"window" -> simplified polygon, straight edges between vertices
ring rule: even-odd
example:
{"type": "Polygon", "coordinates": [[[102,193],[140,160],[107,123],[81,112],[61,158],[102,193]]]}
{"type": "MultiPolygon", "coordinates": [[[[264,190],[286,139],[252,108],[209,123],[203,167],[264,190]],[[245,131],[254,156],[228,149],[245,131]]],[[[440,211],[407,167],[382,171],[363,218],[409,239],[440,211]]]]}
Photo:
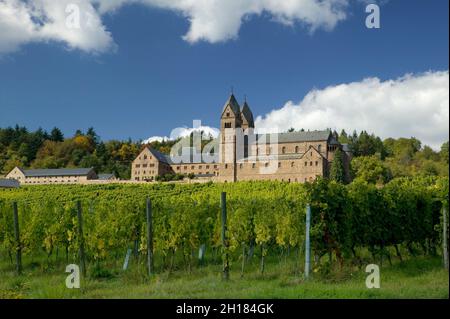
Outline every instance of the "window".
{"type": "Polygon", "coordinates": [[[140,164],[136,164],[135,166],[136,168],[140,168],[140,164]]]}
{"type": "Polygon", "coordinates": [[[284,147],[282,147],[282,154],[285,154],[286,150],[286,148],[284,147]]]}
{"type": "Polygon", "coordinates": [[[305,162],[305,166],[307,166],[307,162],[305,162]]]}
{"type": "Polygon", "coordinates": [[[199,165],[199,169],[202,169],[202,165],[199,165]]]}
{"type": "Polygon", "coordinates": [[[224,126],[226,128],[231,128],[231,123],[230,122],[226,122],[224,126]]]}
{"type": "Polygon", "coordinates": [[[184,166],[184,170],[187,170],[187,166],[184,166]]]}
{"type": "Polygon", "coordinates": [[[295,149],[295,153],[299,153],[299,146],[296,146],[295,149]]]}
{"type": "Polygon", "coordinates": [[[313,162],[311,160],[310,165],[311,166],[313,166],[313,162]]]}
{"type": "Polygon", "coordinates": [[[142,167],[145,167],[143,168],[147,167],[147,164],[143,164],[142,167]]]}
{"type": "Polygon", "coordinates": [[[318,166],[319,162],[317,161],[316,160],[315,165],[318,166]]]}
{"type": "Polygon", "coordinates": [[[177,166],[177,170],[180,170],[180,166],[177,166]]]}
{"type": "Polygon", "coordinates": [[[320,154],[321,150],[321,144],[319,144],[318,147],[318,151],[320,154]]]}
{"type": "Polygon", "coordinates": [[[230,112],[227,112],[226,115],[228,117],[230,117],[230,112]]]}
{"type": "Polygon", "coordinates": [[[225,164],[225,169],[228,169],[228,164],[225,164]]]}
{"type": "Polygon", "coordinates": [[[291,162],[291,167],[294,167],[295,166],[295,162],[291,162]]]}
{"type": "Polygon", "coordinates": [[[191,166],[191,169],[195,169],[195,166],[191,166]]]}
{"type": "Polygon", "coordinates": [[[253,169],[256,168],[256,164],[254,163],[252,163],[252,167],[253,169]]]}
{"type": "Polygon", "coordinates": [[[214,169],[217,169],[217,165],[214,165],[214,169]]]}
{"type": "Polygon", "coordinates": [[[144,155],[144,160],[148,159],[147,158],[147,155],[144,155]]]}
{"type": "Polygon", "coordinates": [[[241,170],[243,168],[243,164],[241,162],[239,166],[240,168],[241,170]]]}
{"type": "Polygon", "coordinates": [[[267,162],[264,164],[266,168],[267,166],[268,168],[269,163],[267,162]]]}
{"type": "Polygon", "coordinates": [[[278,162],[278,168],[282,167],[281,166],[281,162],[278,162]]]}

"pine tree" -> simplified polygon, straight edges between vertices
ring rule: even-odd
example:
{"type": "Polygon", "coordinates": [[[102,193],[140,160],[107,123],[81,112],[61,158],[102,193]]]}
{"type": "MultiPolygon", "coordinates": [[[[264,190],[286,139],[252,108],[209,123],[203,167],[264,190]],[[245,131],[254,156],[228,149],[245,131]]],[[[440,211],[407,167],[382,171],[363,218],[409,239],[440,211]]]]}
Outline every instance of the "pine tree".
{"type": "Polygon", "coordinates": [[[63,134],[59,128],[55,127],[54,127],[51,132],[50,135],[50,140],[54,141],[55,142],[60,142],[64,141],[64,137],[63,134]]]}
{"type": "Polygon", "coordinates": [[[333,161],[331,166],[330,173],[330,179],[334,180],[341,183],[345,183],[346,182],[344,166],[343,158],[343,154],[339,147],[335,152],[333,161]]]}

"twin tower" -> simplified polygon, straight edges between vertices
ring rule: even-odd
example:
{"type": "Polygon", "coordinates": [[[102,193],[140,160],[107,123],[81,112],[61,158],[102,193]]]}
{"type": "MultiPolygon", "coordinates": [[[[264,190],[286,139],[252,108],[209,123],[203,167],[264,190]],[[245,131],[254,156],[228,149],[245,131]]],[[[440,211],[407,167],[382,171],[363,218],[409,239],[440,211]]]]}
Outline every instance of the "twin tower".
{"type": "Polygon", "coordinates": [[[217,179],[224,181],[237,181],[237,161],[249,157],[249,138],[254,137],[254,117],[246,100],[241,108],[234,95],[232,93],[223,108],[221,116],[220,155],[219,160],[221,167],[220,174],[217,179]]]}

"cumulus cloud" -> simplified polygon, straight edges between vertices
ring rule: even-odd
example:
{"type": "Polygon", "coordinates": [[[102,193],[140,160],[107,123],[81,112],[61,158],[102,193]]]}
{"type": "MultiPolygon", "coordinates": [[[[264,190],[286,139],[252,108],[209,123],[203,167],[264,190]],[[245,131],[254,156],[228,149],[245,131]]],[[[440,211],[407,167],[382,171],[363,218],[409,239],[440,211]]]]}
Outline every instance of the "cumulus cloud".
{"type": "Polygon", "coordinates": [[[243,22],[256,15],[268,14],[274,21],[288,25],[301,24],[311,31],[321,28],[331,30],[341,21],[345,19],[348,0],[57,0],[0,0],[0,53],[7,53],[16,51],[24,44],[36,42],[62,42],[69,48],[98,53],[107,51],[115,47],[112,36],[106,29],[102,21],[102,15],[117,11],[126,4],[138,4],[176,12],[186,18],[190,23],[189,31],[182,38],[191,43],[206,41],[212,43],[221,42],[236,38],[243,22]],[[68,14],[66,10],[68,4],[76,4],[80,9],[81,27],[76,29],[67,27],[66,21],[68,14]]]}
{"type": "Polygon", "coordinates": [[[0,0],[0,53],[9,53],[17,50],[23,45],[28,43],[45,42],[59,42],[65,44],[68,49],[79,49],[88,52],[97,53],[106,51],[114,47],[114,43],[110,34],[102,23],[101,19],[96,9],[89,0],[30,0],[26,1],[18,0],[0,0]],[[79,10],[77,13],[79,23],[75,24],[67,24],[67,21],[73,22],[72,18],[74,11],[69,9],[66,13],[69,4],[75,4],[79,10]]]}
{"type": "Polygon", "coordinates": [[[161,142],[169,140],[169,138],[165,136],[164,137],[160,136],[153,136],[147,139],[142,141],[142,144],[149,144],[155,142],[161,142]]]}
{"type": "Polygon", "coordinates": [[[155,141],[159,141],[176,140],[179,138],[187,137],[191,135],[191,133],[196,132],[202,133],[205,138],[209,137],[216,138],[221,134],[219,129],[208,126],[201,126],[203,125],[197,126],[195,124],[193,128],[184,127],[176,128],[171,132],[170,137],[153,136],[147,139],[142,142],[144,144],[148,144],[155,141]]]}
{"type": "Polygon", "coordinates": [[[251,16],[266,13],[271,16],[274,20],[284,24],[291,25],[301,23],[313,31],[319,28],[330,30],[334,28],[338,22],[346,18],[345,10],[348,5],[348,0],[111,0],[93,0],[99,4],[99,9],[102,13],[114,11],[126,4],[133,3],[139,3],[150,6],[173,11],[180,13],[190,21],[190,28],[183,38],[187,41],[193,43],[200,41],[206,41],[214,43],[236,38],[243,22],[251,16]]]}
{"type": "Polygon", "coordinates": [[[256,119],[255,124],[257,128],[285,130],[291,127],[298,129],[304,128],[309,130],[329,128],[338,130],[344,129],[348,132],[354,130],[365,130],[376,134],[383,138],[392,137],[417,137],[425,144],[437,149],[449,138],[449,75],[448,71],[429,72],[421,74],[409,74],[397,79],[382,81],[376,77],[365,79],[359,82],[348,83],[310,91],[299,103],[289,101],[284,106],[256,119]]]}

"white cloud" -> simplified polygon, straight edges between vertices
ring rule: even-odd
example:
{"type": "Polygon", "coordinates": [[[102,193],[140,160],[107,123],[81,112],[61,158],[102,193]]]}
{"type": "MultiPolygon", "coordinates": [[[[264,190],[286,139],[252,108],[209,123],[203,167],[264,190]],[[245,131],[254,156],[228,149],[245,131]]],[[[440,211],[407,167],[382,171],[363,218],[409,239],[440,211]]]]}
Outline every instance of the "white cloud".
{"type": "Polygon", "coordinates": [[[203,132],[204,137],[205,136],[210,136],[214,138],[218,137],[220,133],[219,129],[207,126],[197,126],[199,127],[191,128],[185,127],[173,129],[170,136],[171,141],[181,137],[185,137],[189,136],[193,132],[203,132]]]}
{"type": "Polygon", "coordinates": [[[99,53],[108,51],[115,47],[111,34],[107,31],[102,21],[102,15],[116,11],[124,5],[134,3],[176,12],[185,17],[190,23],[189,31],[182,38],[191,43],[206,41],[212,43],[221,42],[236,38],[243,22],[251,17],[256,15],[267,14],[275,21],[289,25],[300,24],[313,31],[319,28],[330,30],[334,28],[337,23],[345,19],[348,0],[56,0],[0,0],[0,53],[8,53],[16,51],[24,44],[36,42],[58,42],[63,43],[70,49],[78,49],[92,53],[99,53]],[[67,15],[66,10],[67,5],[72,3],[79,5],[81,16],[81,29],[71,29],[66,26],[67,15]]]}
{"type": "Polygon", "coordinates": [[[339,132],[342,128],[351,133],[355,129],[359,131],[364,130],[374,133],[382,138],[393,137],[409,137],[413,136],[420,139],[425,144],[438,149],[443,142],[449,140],[449,71],[431,72],[415,75],[409,74],[394,80],[381,81],[377,78],[367,78],[362,81],[328,87],[324,89],[311,91],[298,103],[289,101],[282,108],[274,110],[262,117],[258,116],[255,122],[257,128],[286,130],[291,127],[298,129],[303,128],[309,130],[331,128],[339,132]]]}
{"type": "Polygon", "coordinates": [[[187,41],[193,43],[204,41],[215,43],[237,38],[242,22],[253,15],[269,14],[274,20],[284,24],[291,25],[298,23],[305,25],[313,31],[319,28],[330,30],[334,28],[338,22],[346,18],[345,10],[348,5],[348,0],[111,0],[92,0],[98,4],[101,13],[115,11],[123,5],[131,3],[139,3],[150,6],[173,11],[180,13],[190,21],[190,28],[183,38],[187,41]]]}
{"type": "Polygon", "coordinates": [[[147,139],[142,141],[142,144],[149,144],[155,142],[161,142],[169,140],[169,138],[165,136],[166,137],[158,136],[153,136],[147,139]]]}
{"type": "Polygon", "coordinates": [[[57,42],[64,43],[68,49],[78,49],[92,53],[98,53],[107,51],[114,47],[114,43],[110,34],[102,23],[101,18],[92,4],[90,0],[30,0],[26,1],[16,0],[0,0],[0,53],[8,53],[16,51],[24,44],[36,42],[57,42]],[[80,10],[80,28],[69,28],[66,24],[66,20],[70,13],[66,13],[66,8],[68,4],[76,4],[80,10]]]}
{"type": "Polygon", "coordinates": [[[172,141],[177,139],[189,136],[193,132],[203,132],[203,136],[207,137],[210,136],[214,138],[218,137],[220,133],[219,129],[207,126],[199,126],[194,128],[190,128],[186,127],[176,128],[171,132],[170,137],[153,136],[143,141],[142,144],[147,144],[155,141],[172,140],[172,141]]]}

